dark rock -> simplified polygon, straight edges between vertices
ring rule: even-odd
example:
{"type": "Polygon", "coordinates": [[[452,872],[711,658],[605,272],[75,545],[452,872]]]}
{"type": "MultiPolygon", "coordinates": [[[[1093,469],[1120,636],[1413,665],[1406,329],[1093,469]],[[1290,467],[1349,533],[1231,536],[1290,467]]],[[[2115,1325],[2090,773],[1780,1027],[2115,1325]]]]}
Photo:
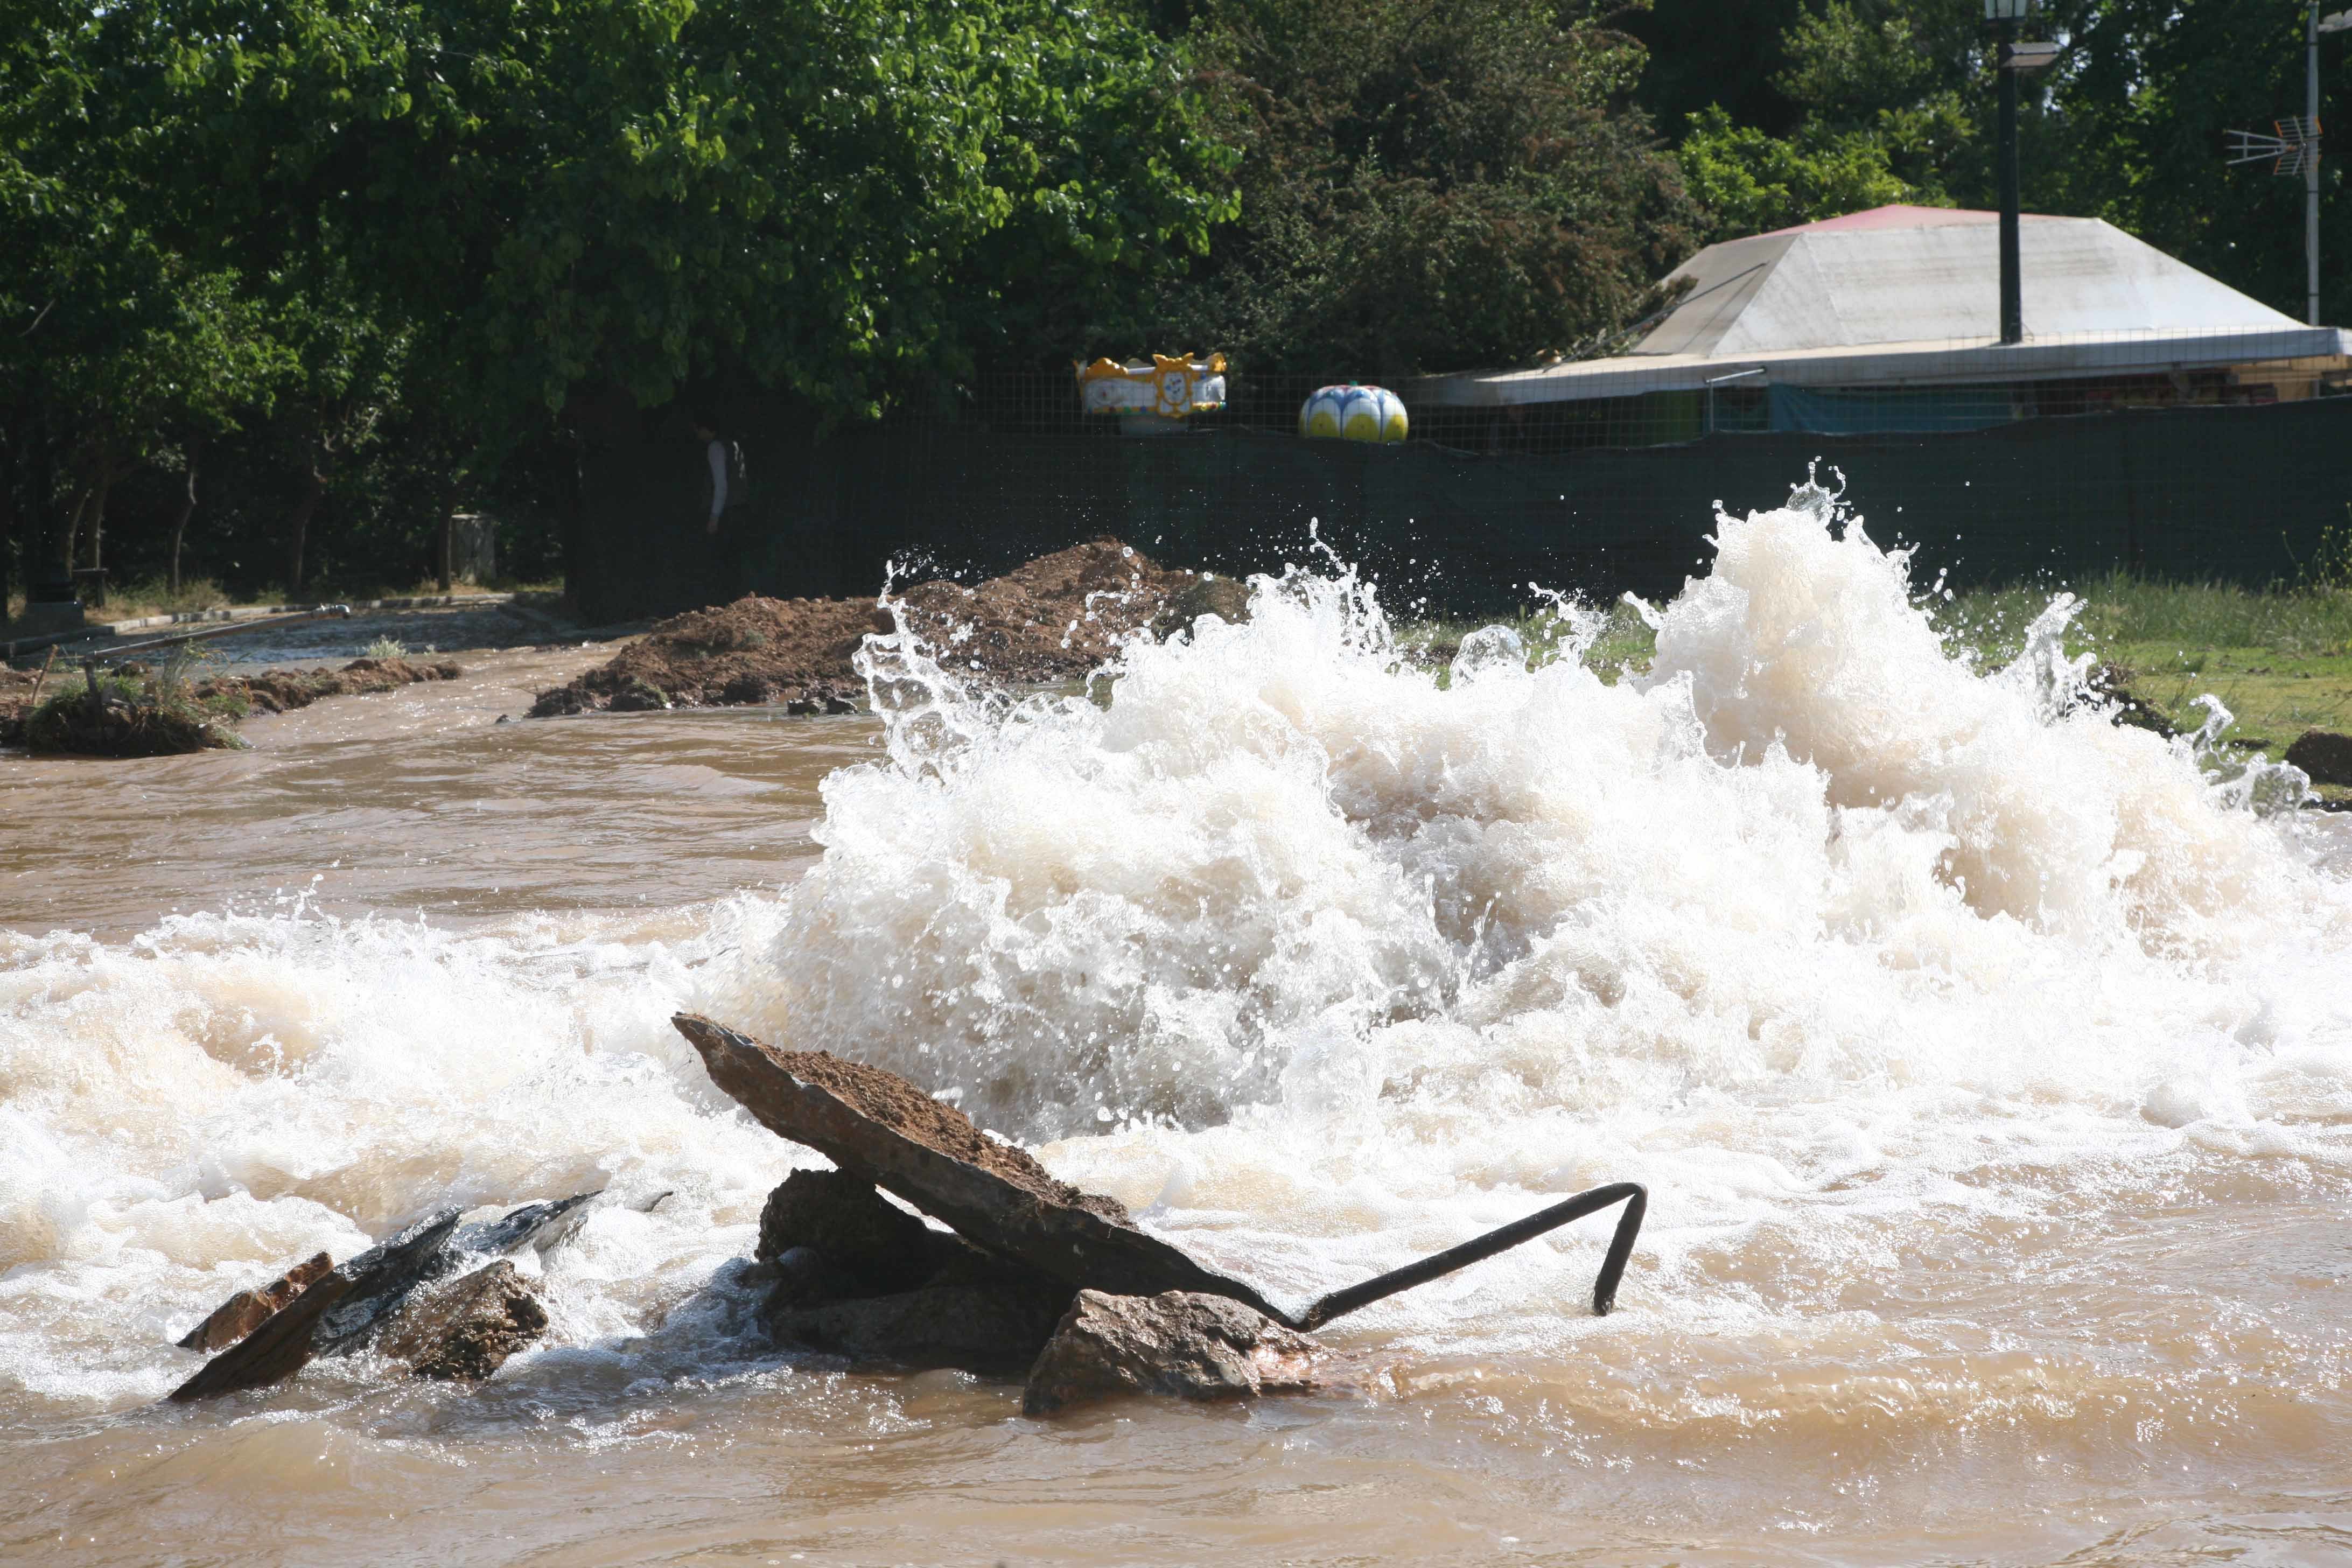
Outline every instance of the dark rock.
{"type": "Polygon", "coordinates": [[[2105,702],[2113,723],[2147,730],[2168,740],[2179,733],[2162,712],[2138,696],[2132,688],[2135,671],[2110,661],[2095,667],[2087,678],[2086,686],[2093,700],[2105,702]]]}
{"type": "Polygon", "coordinates": [[[756,673],[737,676],[724,684],[719,692],[719,700],[728,704],[759,705],[769,702],[772,689],[772,682],[756,673]]]}
{"type": "Polygon", "coordinates": [[[1245,623],[1250,617],[1250,595],[1246,584],[1234,577],[1197,575],[1168,595],[1150,625],[1153,634],[1163,638],[1174,631],[1188,629],[1203,615],[1213,615],[1229,624],[1245,623]]]}
{"type": "Polygon", "coordinates": [[[1166,1290],[1197,1290],[1230,1297],[1271,1315],[1275,1310],[1249,1286],[1206,1268],[1179,1249],[1138,1230],[1116,1199],[1084,1193],[1055,1179],[1024,1152],[985,1137],[967,1118],[894,1073],[820,1052],[782,1052],[697,1015],[677,1015],[673,1022],[699,1052],[715,1082],[777,1134],[816,1150],[840,1167],[899,1196],[991,1252],[1023,1261],[1070,1285],[1132,1295],[1155,1295],[1166,1290]]]}
{"type": "Polygon", "coordinates": [[[320,1319],[313,1336],[316,1354],[341,1356],[366,1347],[375,1325],[401,1304],[414,1289],[446,1273],[455,1259],[449,1246],[463,1211],[452,1208],[418,1221],[388,1241],[352,1258],[334,1270],[351,1281],[350,1292],[320,1319]]]}
{"type": "Polygon", "coordinates": [[[2305,732],[2287,749],[2284,761],[2304,772],[2315,784],[2352,785],[2352,736],[2315,730],[2305,732]]]}
{"type": "Polygon", "coordinates": [[[416,1291],[383,1321],[374,1338],[378,1349],[388,1359],[407,1363],[415,1375],[443,1380],[484,1381],[513,1354],[533,1342],[545,1331],[549,1320],[535,1286],[501,1259],[451,1283],[416,1291]]]}
{"type": "Polygon", "coordinates": [[[236,1292],[177,1343],[178,1347],[213,1354],[247,1338],[268,1318],[292,1302],[304,1289],[326,1273],[332,1265],[329,1253],[320,1252],[267,1285],[236,1292]]]}
{"type": "Polygon", "coordinates": [[[854,713],[858,711],[854,701],[837,695],[828,695],[824,700],[824,712],[835,715],[854,713]]]}
{"type": "Polygon", "coordinates": [[[294,1375],[314,1357],[313,1334],[320,1318],[350,1292],[353,1281],[341,1269],[332,1269],[320,1278],[245,1338],[215,1357],[167,1397],[173,1402],[182,1403],[278,1383],[294,1375]]]}
{"type": "Polygon", "coordinates": [[[803,698],[791,700],[785,704],[785,710],[788,714],[797,716],[811,716],[822,713],[824,710],[820,702],[814,700],[803,698]]]}
{"type": "Polygon", "coordinates": [[[1176,1290],[1148,1298],[1114,1296],[1090,1289],[1079,1291],[1031,1368],[1024,1394],[1024,1414],[1039,1416],[1074,1405],[1125,1394],[1150,1394],[1209,1400],[1312,1391],[1329,1385],[1320,1373],[1328,1360],[1321,1344],[1224,1297],[1176,1290]]]}
{"type": "Polygon", "coordinates": [[[1034,1277],[991,1283],[941,1283],[909,1291],[780,1310],[767,1314],[768,1328],[777,1340],[866,1363],[884,1363],[910,1367],[956,1367],[981,1373],[1016,1374],[1038,1357],[1068,1300],[1067,1287],[1039,1283],[1034,1277]]]}
{"type": "Polygon", "coordinates": [[[632,679],[611,697],[607,706],[612,711],[645,711],[667,710],[672,705],[666,694],[642,679],[632,679]]]}
{"type": "Polygon", "coordinates": [[[451,1240],[451,1253],[495,1258],[515,1252],[527,1246],[541,1252],[567,1238],[587,1217],[587,1205],[602,1193],[600,1189],[562,1199],[525,1205],[497,1220],[478,1223],[458,1231],[451,1240]]]}
{"type": "Polygon", "coordinates": [[[759,1311],[772,1326],[790,1311],[843,1301],[871,1298],[878,1292],[858,1277],[835,1265],[814,1247],[794,1246],[754,1266],[768,1272],[773,1282],[759,1311]]]}
{"type": "Polygon", "coordinates": [[[845,1172],[793,1171],[770,1195],[762,1210],[755,1258],[767,1262],[793,1248],[813,1248],[831,1265],[869,1286],[866,1294],[882,1294],[914,1289],[937,1272],[940,1263],[928,1242],[931,1232],[919,1217],[890,1205],[869,1182],[845,1172]]]}
{"type": "Polygon", "coordinates": [[[370,1328],[425,1280],[444,1254],[461,1211],[450,1209],[414,1225],[389,1240],[326,1272],[240,1341],[216,1355],[169,1397],[180,1402],[277,1383],[293,1375],[317,1355],[346,1353],[365,1344],[370,1328]]]}
{"type": "MultiPolygon", "coordinates": [[[[372,1347],[415,1293],[456,1273],[467,1258],[556,1244],[583,1218],[593,1193],[520,1206],[499,1219],[458,1229],[459,1209],[442,1210],[331,1269],[323,1269],[288,1301],[226,1349],[169,1397],[179,1402],[282,1381],[319,1356],[347,1355],[372,1347]]],[[[241,1293],[207,1320],[201,1334],[246,1296],[278,1291],[286,1279],[259,1292],[241,1293]]],[[[288,1280],[324,1262],[322,1254],[289,1274],[288,1280]]],[[[181,1343],[189,1348],[205,1348],[194,1334],[181,1343]]]]}

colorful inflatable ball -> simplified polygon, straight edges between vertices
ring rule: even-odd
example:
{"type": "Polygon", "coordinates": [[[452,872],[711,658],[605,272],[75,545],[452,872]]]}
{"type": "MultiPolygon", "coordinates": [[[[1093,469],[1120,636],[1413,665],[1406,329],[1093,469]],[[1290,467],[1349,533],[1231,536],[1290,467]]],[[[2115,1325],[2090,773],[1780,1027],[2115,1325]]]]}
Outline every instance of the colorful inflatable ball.
{"type": "Polygon", "coordinates": [[[1409,425],[1405,405],[1396,395],[1382,387],[1349,384],[1319,387],[1302,406],[1298,427],[1301,437],[1339,439],[1374,443],[1397,443],[1407,439],[1409,425]]]}

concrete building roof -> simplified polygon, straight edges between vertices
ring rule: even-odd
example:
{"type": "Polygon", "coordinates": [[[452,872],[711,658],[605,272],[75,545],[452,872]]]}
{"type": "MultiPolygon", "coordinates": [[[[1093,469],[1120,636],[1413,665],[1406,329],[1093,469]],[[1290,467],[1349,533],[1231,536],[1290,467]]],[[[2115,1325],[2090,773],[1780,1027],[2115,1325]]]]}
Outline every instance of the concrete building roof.
{"type": "Polygon", "coordinates": [[[2019,228],[2026,342],[1998,344],[1998,214],[1897,205],[1718,244],[1701,250],[1667,279],[1689,281],[1685,297],[1621,354],[1525,371],[1461,374],[1416,383],[1409,401],[1446,406],[1546,402],[1694,388],[1745,370],[1742,384],[1884,385],[2057,379],[2187,369],[2266,360],[2343,355],[2350,340],[2337,329],[2306,327],[2100,220],[2024,215],[2019,228]]]}

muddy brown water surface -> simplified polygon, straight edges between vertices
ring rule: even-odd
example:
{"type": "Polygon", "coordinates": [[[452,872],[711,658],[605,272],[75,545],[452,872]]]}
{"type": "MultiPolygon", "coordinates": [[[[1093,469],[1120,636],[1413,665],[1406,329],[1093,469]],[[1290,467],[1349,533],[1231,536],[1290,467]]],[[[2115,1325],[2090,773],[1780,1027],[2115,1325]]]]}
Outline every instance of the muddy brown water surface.
{"type": "Polygon", "coordinates": [[[460,679],[321,702],[289,714],[252,716],[238,728],[251,751],[118,762],[11,756],[0,761],[0,810],[12,825],[0,851],[0,909],[18,930],[61,926],[113,939],[131,935],[173,910],[271,909],[299,896],[322,913],[403,912],[455,923],[525,911],[688,904],[793,878],[816,851],[808,833],[818,809],[816,784],[835,767],[873,757],[876,725],[866,718],[793,718],[770,709],[521,720],[532,692],[604,654],[564,651],[467,651],[460,679]]]}
{"type": "MultiPolygon", "coordinates": [[[[2193,768],[2071,721],[2043,732],[1864,615],[1845,616],[1855,668],[1895,668],[1935,700],[1873,704],[1844,666],[1722,685],[1826,761],[1675,752],[1676,694],[1471,670],[1444,694],[1356,658],[1339,602],[1307,602],[1139,667],[1123,703],[969,723],[968,752],[887,754],[878,721],[746,710],[499,722],[611,648],[458,651],[466,678],[249,721],[250,752],[110,763],[0,760],[0,1562],[80,1563],[2314,1563],[2352,1560],[2351,822],[2206,816],[2193,768]],[[1648,1182],[1654,1216],[1611,1319],[1583,1309],[1608,1226],[1597,1220],[1345,1321],[1325,1336],[1369,1371],[1369,1394],[1206,1409],[1137,1403],[1028,1421],[1016,1388],[950,1373],[861,1373],[760,1344],[740,1270],[766,1190],[805,1163],[718,1094],[667,1021],[680,1007],[908,1071],[1217,1267],[1296,1304],[1611,1178],[1648,1182]],[[551,1333],[479,1391],[399,1383],[358,1362],[200,1407],[157,1404],[196,1363],[169,1342],[223,1297],[319,1248],[342,1258],[434,1206],[510,1205],[596,1185],[620,1197],[538,1265],[551,1333]],[[2048,866],[2054,908],[2085,817],[2179,875],[2107,922],[2118,871],[2087,872],[2076,921],[1989,911],[1932,870],[1946,842],[2048,866]],[[1822,799],[1867,763],[1928,805],[1834,815],[1822,799]],[[1967,706],[2001,743],[1972,760],[1921,729],[1967,706]],[[1838,704],[1875,714],[1854,760],[1839,760],[1838,704]],[[1969,826],[1975,790],[2011,815],[1969,826]]],[[[1793,525],[1732,546],[1779,554],[1747,584],[1761,625],[1774,583],[1877,580],[1793,525]]],[[[1668,639],[1704,691],[1720,621],[1668,639]]]]}

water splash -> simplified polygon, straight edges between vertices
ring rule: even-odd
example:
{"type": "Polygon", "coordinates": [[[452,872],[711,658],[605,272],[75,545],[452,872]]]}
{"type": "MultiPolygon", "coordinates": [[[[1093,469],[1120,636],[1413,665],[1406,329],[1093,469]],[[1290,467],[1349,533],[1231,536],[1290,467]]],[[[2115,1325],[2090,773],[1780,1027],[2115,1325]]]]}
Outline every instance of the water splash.
{"type": "MultiPolygon", "coordinates": [[[[549,1265],[562,1353],[638,1367],[636,1342],[747,1247],[761,1197],[794,1157],[719,1096],[665,1020],[679,1005],[904,1070],[1091,1184],[1281,1293],[1328,1289],[1603,1179],[1642,1179],[1657,1194],[1633,1309],[1751,1333],[1774,1319],[1747,1282],[1768,1268],[1832,1300],[1862,1215],[2001,1222],[2192,1159],[2352,1165],[2352,1005],[2339,980],[2352,945],[2352,899],[2253,812],[2266,786],[2208,774],[2212,749],[2114,726],[2063,645],[2069,604],[2045,611],[2014,665],[1983,675],[1948,653],[1908,589],[1906,566],[1821,489],[1790,508],[1717,520],[1715,568],[1646,616],[1658,636],[1649,673],[1606,683],[1580,660],[1601,618],[1562,605],[1564,658],[1477,636],[1444,679],[1402,656],[1370,584],[1332,560],[1252,580],[1252,616],[1130,641],[1088,694],[1007,697],[980,690],[897,621],[861,653],[886,745],[826,784],[822,862],[793,889],[658,916],[529,921],[461,935],[402,921],[190,915],[120,947],[58,932],[0,948],[0,1385],[100,1404],[150,1399],[183,1374],[163,1342],[230,1289],[317,1245],[341,1250],[435,1205],[517,1202],[594,1184],[680,1194],[650,1215],[614,1207],[549,1265]]],[[[1591,1267],[1538,1247],[1367,1315],[1362,1331],[1521,1351],[1592,1330],[1577,1300],[1591,1267]]]]}

